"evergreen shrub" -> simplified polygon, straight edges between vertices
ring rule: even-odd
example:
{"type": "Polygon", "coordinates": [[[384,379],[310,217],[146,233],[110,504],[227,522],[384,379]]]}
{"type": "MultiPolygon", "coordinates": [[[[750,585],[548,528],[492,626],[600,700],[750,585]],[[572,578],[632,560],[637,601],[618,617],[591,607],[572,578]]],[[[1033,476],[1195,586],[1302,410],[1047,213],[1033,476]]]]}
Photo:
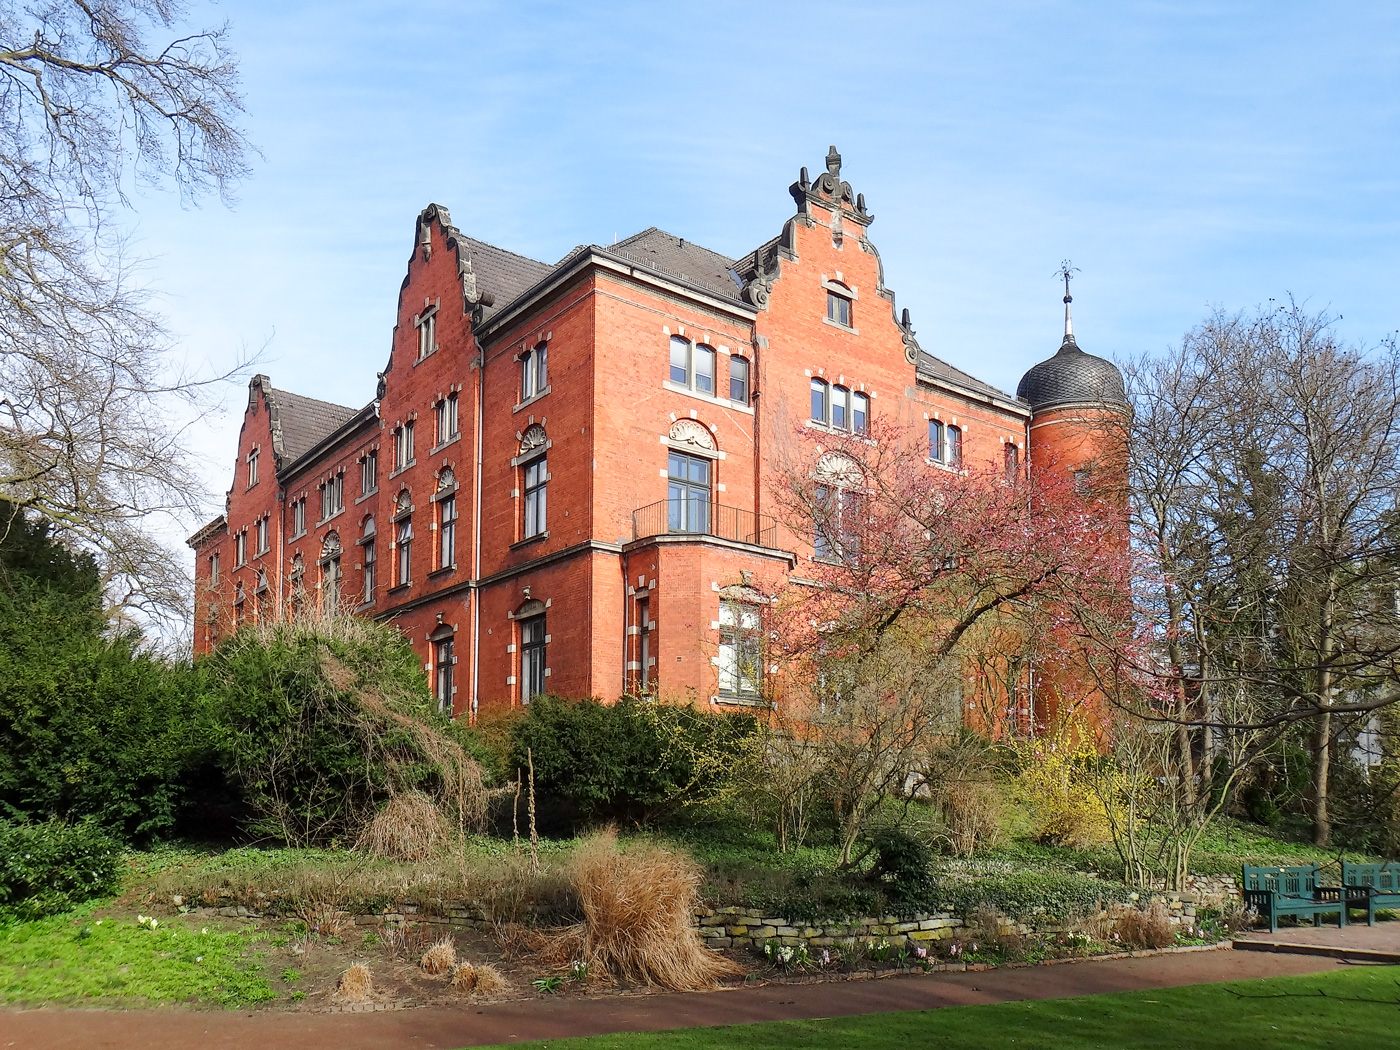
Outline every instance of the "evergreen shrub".
{"type": "Polygon", "coordinates": [[[558,798],[582,821],[618,820],[644,824],[680,807],[712,800],[730,788],[757,732],[756,719],[744,714],[713,715],[687,705],[667,705],[645,698],[624,697],[610,705],[594,699],[574,701],[552,696],[537,697],[511,726],[512,763],[523,770],[532,760],[537,791],[558,798]]]}
{"type": "Polygon", "coordinates": [[[40,823],[0,822],[0,915],[28,920],[63,912],[84,901],[114,893],[118,887],[121,867],[121,846],[111,835],[93,821],[69,824],[53,820],[40,823]]]}

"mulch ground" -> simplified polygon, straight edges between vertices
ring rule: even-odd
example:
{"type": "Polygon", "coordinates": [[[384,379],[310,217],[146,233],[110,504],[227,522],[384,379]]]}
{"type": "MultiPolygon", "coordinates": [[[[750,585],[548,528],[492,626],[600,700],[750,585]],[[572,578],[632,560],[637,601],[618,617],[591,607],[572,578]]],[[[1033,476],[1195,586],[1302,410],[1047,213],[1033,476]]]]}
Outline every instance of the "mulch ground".
{"type": "Polygon", "coordinates": [[[542,998],[361,1013],[263,1011],[42,1009],[0,1011],[0,1047],[21,1050],[247,1050],[436,1050],[570,1036],[847,1015],[1128,991],[1259,977],[1325,972],[1346,964],[1326,957],[1220,950],[961,973],[892,976],[880,979],[818,984],[772,984],[707,993],[614,995],[595,997],[542,998]]]}

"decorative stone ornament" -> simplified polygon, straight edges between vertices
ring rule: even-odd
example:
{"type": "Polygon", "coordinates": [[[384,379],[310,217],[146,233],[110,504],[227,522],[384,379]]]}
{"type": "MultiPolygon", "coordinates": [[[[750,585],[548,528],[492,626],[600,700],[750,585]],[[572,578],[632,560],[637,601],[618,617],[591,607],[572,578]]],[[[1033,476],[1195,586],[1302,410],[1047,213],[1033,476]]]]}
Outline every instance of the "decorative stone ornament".
{"type": "Polygon", "coordinates": [[[708,451],[715,451],[715,445],[712,435],[704,426],[693,420],[683,419],[678,421],[670,428],[669,435],[671,441],[685,445],[689,445],[708,451]]]}

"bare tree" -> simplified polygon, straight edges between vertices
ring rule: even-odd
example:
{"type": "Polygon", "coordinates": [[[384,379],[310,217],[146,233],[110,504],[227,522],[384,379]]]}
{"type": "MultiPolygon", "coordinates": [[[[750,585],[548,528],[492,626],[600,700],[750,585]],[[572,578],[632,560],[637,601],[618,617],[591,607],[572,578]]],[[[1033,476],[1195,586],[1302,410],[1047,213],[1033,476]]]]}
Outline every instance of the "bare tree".
{"type": "Polygon", "coordinates": [[[1328,844],[1330,767],[1336,741],[1359,718],[1397,699],[1389,684],[1400,669],[1400,632],[1396,617],[1395,513],[1400,496],[1400,356],[1392,342],[1366,352],[1340,344],[1325,313],[1312,314],[1291,301],[1247,315],[1217,313],[1187,336],[1178,352],[1128,366],[1128,383],[1136,411],[1129,436],[1135,546],[1139,558],[1138,603],[1145,643],[1131,660],[1140,674],[1137,690],[1123,693],[1138,714],[1171,724],[1173,745],[1161,771],[1181,792],[1176,804],[1190,810],[1220,796],[1217,771],[1230,778],[1283,735],[1306,727],[1313,755],[1312,814],[1316,844],[1328,844]]]}
{"type": "Polygon", "coordinates": [[[183,620],[188,582],[180,563],[152,537],[151,515],[197,512],[200,497],[175,415],[221,377],[194,377],[172,367],[169,340],[115,226],[115,211],[129,202],[132,186],[175,185],[186,201],[214,192],[227,202],[246,169],[247,144],[236,122],[241,110],[236,61],[227,49],[227,27],[188,32],[183,28],[184,6],[173,0],[52,0],[28,5],[0,1],[0,494],[53,520],[58,534],[97,555],[112,609],[183,620]]]}

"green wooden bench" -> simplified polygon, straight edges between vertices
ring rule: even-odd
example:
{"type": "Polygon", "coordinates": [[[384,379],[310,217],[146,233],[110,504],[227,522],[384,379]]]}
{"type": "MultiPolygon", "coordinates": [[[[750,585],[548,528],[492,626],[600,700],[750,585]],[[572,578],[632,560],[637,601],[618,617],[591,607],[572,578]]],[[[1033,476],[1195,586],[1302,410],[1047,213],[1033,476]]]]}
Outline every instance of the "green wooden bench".
{"type": "Polygon", "coordinates": [[[1380,908],[1400,908],[1400,862],[1372,863],[1357,864],[1342,861],[1342,883],[1346,896],[1348,908],[1366,908],[1368,925],[1374,925],[1376,910],[1380,908]]]}
{"type": "Polygon", "coordinates": [[[1271,934],[1277,931],[1279,916],[1311,917],[1316,925],[1321,925],[1323,914],[1337,914],[1340,928],[1347,923],[1347,905],[1343,903],[1342,887],[1319,886],[1318,879],[1319,864],[1287,867],[1259,867],[1247,865],[1243,867],[1242,893],[1245,903],[1262,918],[1267,918],[1271,934]]]}

